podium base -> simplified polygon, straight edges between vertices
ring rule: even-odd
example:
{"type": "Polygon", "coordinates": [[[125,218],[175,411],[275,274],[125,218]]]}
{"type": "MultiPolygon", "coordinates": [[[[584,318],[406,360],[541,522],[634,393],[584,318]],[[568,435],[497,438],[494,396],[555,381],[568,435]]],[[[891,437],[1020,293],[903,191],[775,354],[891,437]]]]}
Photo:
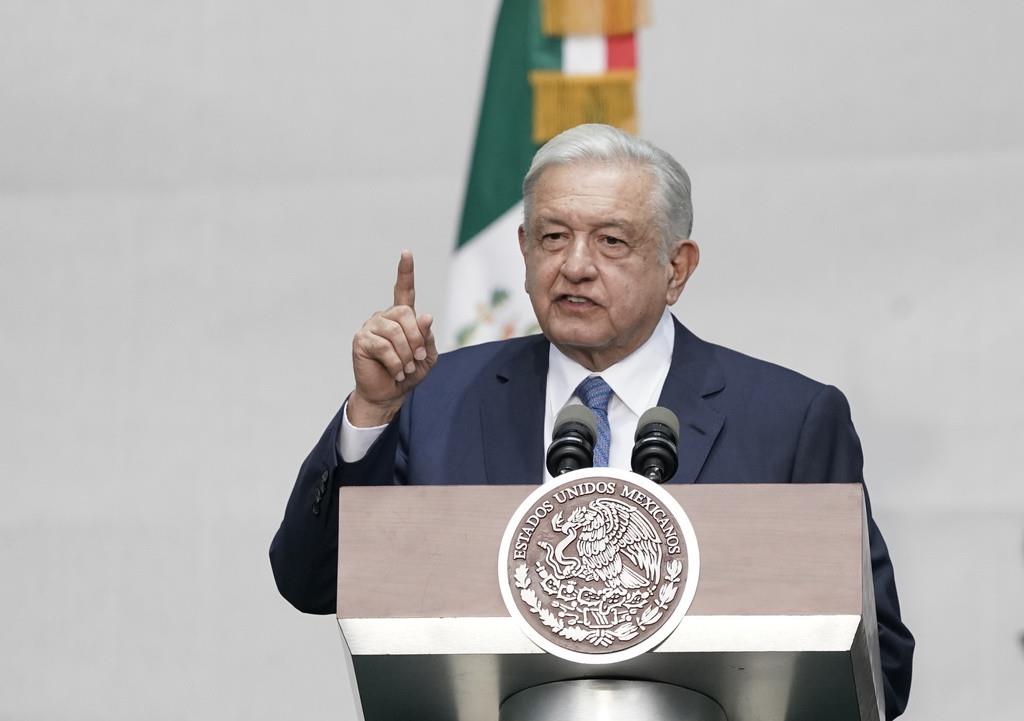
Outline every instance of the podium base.
{"type": "Polygon", "coordinates": [[[525,689],[511,696],[501,703],[499,721],[621,721],[626,718],[632,721],[727,721],[726,715],[716,702],[703,694],[671,684],[645,681],[602,679],[586,679],[549,683],[525,689]]]}

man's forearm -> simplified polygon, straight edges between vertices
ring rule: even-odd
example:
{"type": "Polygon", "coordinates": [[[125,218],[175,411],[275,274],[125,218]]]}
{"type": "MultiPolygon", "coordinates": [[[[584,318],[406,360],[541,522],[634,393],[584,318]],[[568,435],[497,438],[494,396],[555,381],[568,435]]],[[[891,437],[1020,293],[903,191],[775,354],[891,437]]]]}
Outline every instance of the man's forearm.
{"type": "Polygon", "coordinates": [[[335,417],[301,467],[286,508],[284,517],[270,547],[270,558],[276,582],[282,595],[299,610],[309,613],[334,613],[336,606],[336,593],[338,538],[338,489],[343,485],[384,485],[394,482],[394,463],[397,428],[394,422],[381,431],[366,453],[357,462],[345,463],[339,453],[340,430],[343,424],[344,407],[335,417]]]}

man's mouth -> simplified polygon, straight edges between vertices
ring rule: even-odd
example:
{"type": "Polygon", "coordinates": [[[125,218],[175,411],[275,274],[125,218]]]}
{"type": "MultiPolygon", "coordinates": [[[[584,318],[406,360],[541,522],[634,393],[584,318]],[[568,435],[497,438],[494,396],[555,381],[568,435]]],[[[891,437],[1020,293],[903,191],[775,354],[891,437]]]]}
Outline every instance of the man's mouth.
{"type": "Polygon", "coordinates": [[[565,294],[559,296],[556,301],[568,304],[572,306],[596,305],[594,301],[584,296],[565,294]]]}

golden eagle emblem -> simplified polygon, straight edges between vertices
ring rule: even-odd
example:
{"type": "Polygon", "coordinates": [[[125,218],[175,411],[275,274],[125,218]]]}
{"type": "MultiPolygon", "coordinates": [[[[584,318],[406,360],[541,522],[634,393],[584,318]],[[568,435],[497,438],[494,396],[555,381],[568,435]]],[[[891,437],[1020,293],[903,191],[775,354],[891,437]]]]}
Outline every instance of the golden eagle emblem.
{"type": "Polygon", "coordinates": [[[660,581],[661,541],[651,524],[638,509],[611,498],[599,498],[586,505],[575,508],[563,523],[561,512],[551,520],[552,529],[566,536],[555,548],[543,540],[537,544],[547,552],[545,560],[553,576],[560,580],[573,578],[586,582],[603,582],[609,590],[618,593],[647,587],[660,581]],[[566,557],[566,550],[575,541],[576,556],[566,557]]]}

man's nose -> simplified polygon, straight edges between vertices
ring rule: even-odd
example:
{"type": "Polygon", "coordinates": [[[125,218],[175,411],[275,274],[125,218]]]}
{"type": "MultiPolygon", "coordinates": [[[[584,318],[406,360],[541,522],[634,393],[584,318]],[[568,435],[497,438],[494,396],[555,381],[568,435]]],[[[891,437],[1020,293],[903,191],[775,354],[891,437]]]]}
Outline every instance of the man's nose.
{"type": "Polygon", "coordinates": [[[596,276],[597,271],[593,255],[593,250],[588,238],[584,235],[575,235],[567,247],[565,257],[561,269],[562,275],[572,282],[580,282],[591,279],[596,276]]]}

